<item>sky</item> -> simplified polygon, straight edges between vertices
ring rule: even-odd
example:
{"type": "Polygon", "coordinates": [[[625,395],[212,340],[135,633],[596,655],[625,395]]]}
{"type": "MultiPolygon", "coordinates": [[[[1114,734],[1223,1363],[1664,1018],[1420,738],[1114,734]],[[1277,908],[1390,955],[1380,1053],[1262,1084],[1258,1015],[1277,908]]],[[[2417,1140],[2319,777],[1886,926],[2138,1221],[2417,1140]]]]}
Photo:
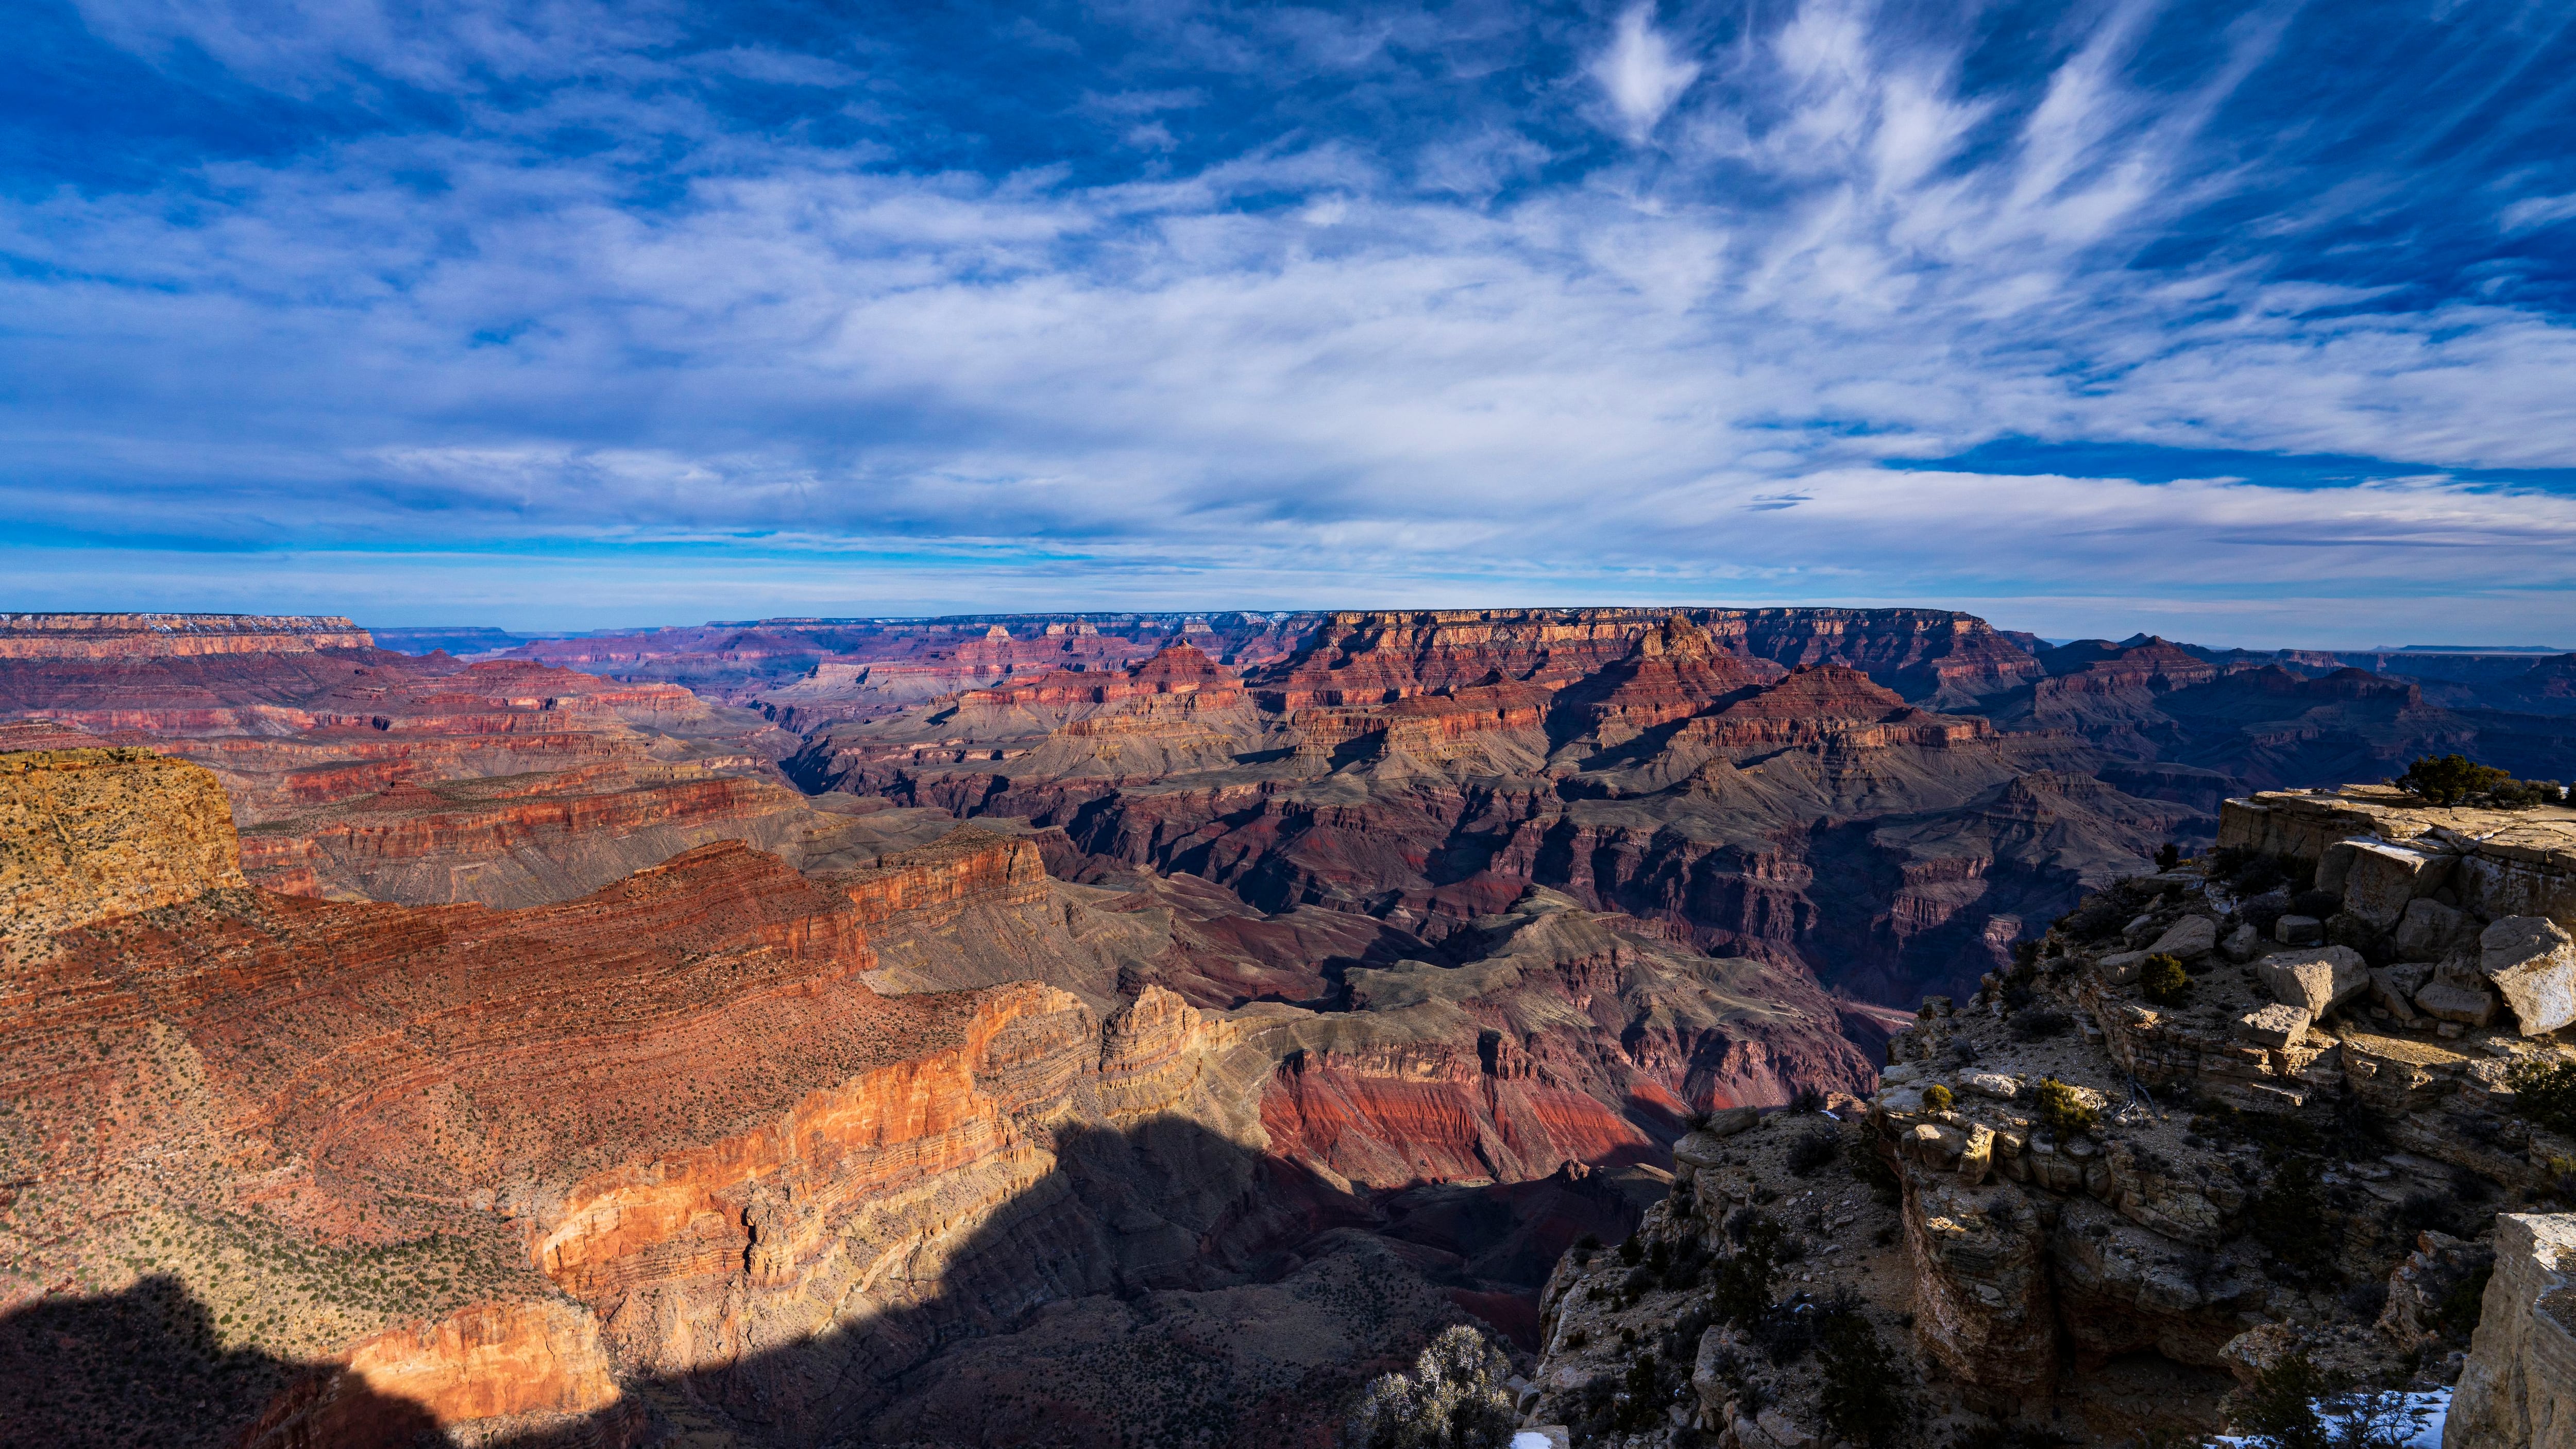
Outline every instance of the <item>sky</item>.
{"type": "Polygon", "coordinates": [[[343,612],[368,623],[574,629],[720,618],[1047,609],[1826,603],[1950,606],[2055,637],[2151,633],[2242,646],[2576,642],[2576,8],[2561,0],[2219,5],[1739,0],[1722,4],[936,4],[19,0],[0,59],[0,608],[343,612]]]}

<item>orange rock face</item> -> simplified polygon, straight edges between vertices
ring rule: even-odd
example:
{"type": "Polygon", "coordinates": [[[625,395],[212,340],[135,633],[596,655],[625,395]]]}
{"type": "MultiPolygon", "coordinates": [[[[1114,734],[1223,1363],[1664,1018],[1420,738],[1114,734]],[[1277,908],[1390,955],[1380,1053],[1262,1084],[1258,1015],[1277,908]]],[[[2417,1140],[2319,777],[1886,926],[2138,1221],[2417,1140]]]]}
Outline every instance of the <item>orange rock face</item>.
{"type": "Polygon", "coordinates": [[[8,945],[108,917],[189,901],[209,890],[243,885],[233,827],[220,786],[201,768],[141,749],[70,749],[0,752],[0,961],[8,945]]]}

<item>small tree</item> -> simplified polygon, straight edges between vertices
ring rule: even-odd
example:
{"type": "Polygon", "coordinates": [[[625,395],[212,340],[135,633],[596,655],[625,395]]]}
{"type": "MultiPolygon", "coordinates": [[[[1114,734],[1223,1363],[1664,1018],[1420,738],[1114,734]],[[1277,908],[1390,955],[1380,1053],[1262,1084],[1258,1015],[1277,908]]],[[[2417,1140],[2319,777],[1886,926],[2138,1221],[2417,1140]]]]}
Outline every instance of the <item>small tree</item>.
{"type": "Polygon", "coordinates": [[[1954,1094],[1947,1086],[1936,1083],[1926,1087],[1922,1094],[1923,1107],[1930,1112],[1945,1112],[1953,1107],[1955,1100],[1954,1094]]]}
{"type": "Polygon", "coordinates": [[[2155,862],[2160,872],[2169,872],[2178,868],[2181,858],[2180,846],[2174,842],[2167,842],[2158,848],[2155,858],[2155,862]]]}
{"type": "Polygon", "coordinates": [[[2472,795],[2486,793],[2511,782],[2511,776],[2505,771],[2477,764],[2456,753],[2437,758],[2429,756],[2417,758],[2394,783],[2437,807],[2455,805],[2472,795]]]}
{"type": "Polygon", "coordinates": [[[2190,992],[2191,981],[2180,960],[2170,953],[2158,953],[2148,957],[2142,966],[2141,981],[2143,993],[2151,1003],[2169,1007],[2182,1005],[2190,992]]]}
{"type": "Polygon", "coordinates": [[[2273,1449],[2334,1449],[2333,1435],[2317,1408],[2318,1401],[2340,1392],[2346,1386],[2343,1378],[2320,1369],[2304,1348],[2291,1348],[2260,1372],[2245,1392],[2237,1426],[2273,1449]]]}
{"type": "Polygon", "coordinates": [[[1477,1330],[1461,1323],[1442,1332],[1417,1358],[1413,1374],[1390,1373],[1369,1384],[1345,1428],[1342,1440],[1347,1449],[1507,1449],[1517,1427],[1513,1399],[1503,1382],[1510,1375],[1510,1361],[1477,1330]]]}
{"type": "Polygon", "coordinates": [[[1737,1244],[1734,1252],[1714,1266],[1712,1304],[1718,1315],[1727,1322],[1748,1326],[1761,1317],[1771,1305],[1774,1278],[1784,1233],[1778,1225],[1759,1212],[1749,1212],[1730,1219],[1727,1231],[1737,1244]]]}
{"type": "Polygon", "coordinates": [[[1823,1372],[1820,1407],[1825,1424],[1835,1435],[1856,1443],[1875,1446],[1891,1443],[1912,1424],[1912,1407],[1897,1386],[1901,1380],[1899,1363],[1855,1304],[1842,1303],[1829,1307],[1819,1334],[1819,1356],[1823,1372]]]}

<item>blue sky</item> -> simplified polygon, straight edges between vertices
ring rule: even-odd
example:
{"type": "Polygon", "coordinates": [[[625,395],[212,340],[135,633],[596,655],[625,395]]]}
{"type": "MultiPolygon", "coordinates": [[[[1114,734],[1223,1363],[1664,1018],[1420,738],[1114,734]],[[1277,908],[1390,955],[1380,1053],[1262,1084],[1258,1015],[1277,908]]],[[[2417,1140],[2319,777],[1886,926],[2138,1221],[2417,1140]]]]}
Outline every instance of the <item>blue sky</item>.
{"type": "Polygon", "coordinates": [[[1626,602],[1949,604],[2056,636],[2133,630],[2243,644],[2576,643],[2576,8],[2560,3],[1982,5],[1930,3],[892,6],[23,0],[0,77],[0,608],[330,609],[377,622],[576,627],[774,614],[1008,608],[1626,602]]]}

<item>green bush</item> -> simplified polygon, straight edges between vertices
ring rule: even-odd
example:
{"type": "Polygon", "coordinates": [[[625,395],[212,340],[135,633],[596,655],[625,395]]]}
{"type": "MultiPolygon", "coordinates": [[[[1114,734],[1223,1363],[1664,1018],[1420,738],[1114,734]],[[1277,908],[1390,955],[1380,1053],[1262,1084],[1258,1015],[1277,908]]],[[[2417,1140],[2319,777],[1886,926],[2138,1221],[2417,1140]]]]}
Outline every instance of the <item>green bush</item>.
{"type": "Polygon", "coordinates": [[[2088,1131],[2098,1124],[2098,1112],[2086,1103],[2075,1087],[2052,1077],[2043,1079],[2035,1090],[2035,1105],[2041,1120],[2060,1136],[2067,1136],[2088,1131]]]}
{"type": "Polygon", "coordinates": [[[2456,753],[2437,758],[2429,756],[2417,758],[2395,782],[2400,787],[2436,806],[2456,805],[2474,795],[2484,794],[2513,782],[2508,772],[2475,763],[2456,753]]]}
{"type": "Polygon", "coordinates": [[[1369,1384],[1343,1431],[1346,1449],[1507,1449],[1518,1425],[1513,1398],[1504,1381],[1512,1374],[1509,1359],[1474,1328],[1461,1324],[1447,1329],[1420,1353],[1412,1374],[1390,1373],[1369,1384]]]}
{"type": "Polygon", "coordinates": [[[2515,1063],[2506,1073],[2506,1084],[2515,1094],[2515,1112],[2525,1120],[2543,1128],[2564,1134],[2576,1135],[2576,1062],[2527,1060],[2515,1063]]]}
{"type": "Polygon", "coordinates": [[[1948,1087],[1935,1083],[1924,1088],[1922,1095],[1923,1104],[1926,1110],[1932,1112],[1945,1112],[1953,1107],[1955,1100],[1954,1095],[1948,1087]]]}
{"type": "Polygon", "coordinates": [[[1870,1323],[1854,1305],[1838,1305],[1828,1310],[1819,1333],[1819,1359],[1824,1372],[1819,1404],[1825,1424],[1836,1435],[1851,1442],[1875,1446],[1893,1443],[1912,1425],[1912,1407],[1897,1387],[1902,1378],[1896,1357],[1883,1343],[1870,1323]]]}
{"type": "Polygon", "coordinates": [[[2148,957],[2142,966],[2141,985],[2147,1000],[2157,1005],[2171,1007],[2183,1004],[2189,993],[2191,981],[2180,960],[2170,953],[2158,953],[2148,957]]]}
{"type": "Polygon", "coordinates": [[[1729,1222],[1728,1231],[1737,1248],[1713,1267],[1711,1305],[1719,1317],[1732,1324],[1751,1325],[1770,1307],[1783,1230],[1766,1216],[1757,1212],[1741,1214],[1729,1222]]]}
{"type": "Polygon", "coordinates": [[[2319,1368],[2303,1347],[2284,1352],[2271,1366],[2260,1371],[2254,1383],[2244,1391],[2235,1428],[2265,1441],[2273,1449],[2333,1449],[2336,1437],[2317,1410],[2317,1401],[2339,1394],[2347,1385],[2342,1377],[2319,1368]]]}

